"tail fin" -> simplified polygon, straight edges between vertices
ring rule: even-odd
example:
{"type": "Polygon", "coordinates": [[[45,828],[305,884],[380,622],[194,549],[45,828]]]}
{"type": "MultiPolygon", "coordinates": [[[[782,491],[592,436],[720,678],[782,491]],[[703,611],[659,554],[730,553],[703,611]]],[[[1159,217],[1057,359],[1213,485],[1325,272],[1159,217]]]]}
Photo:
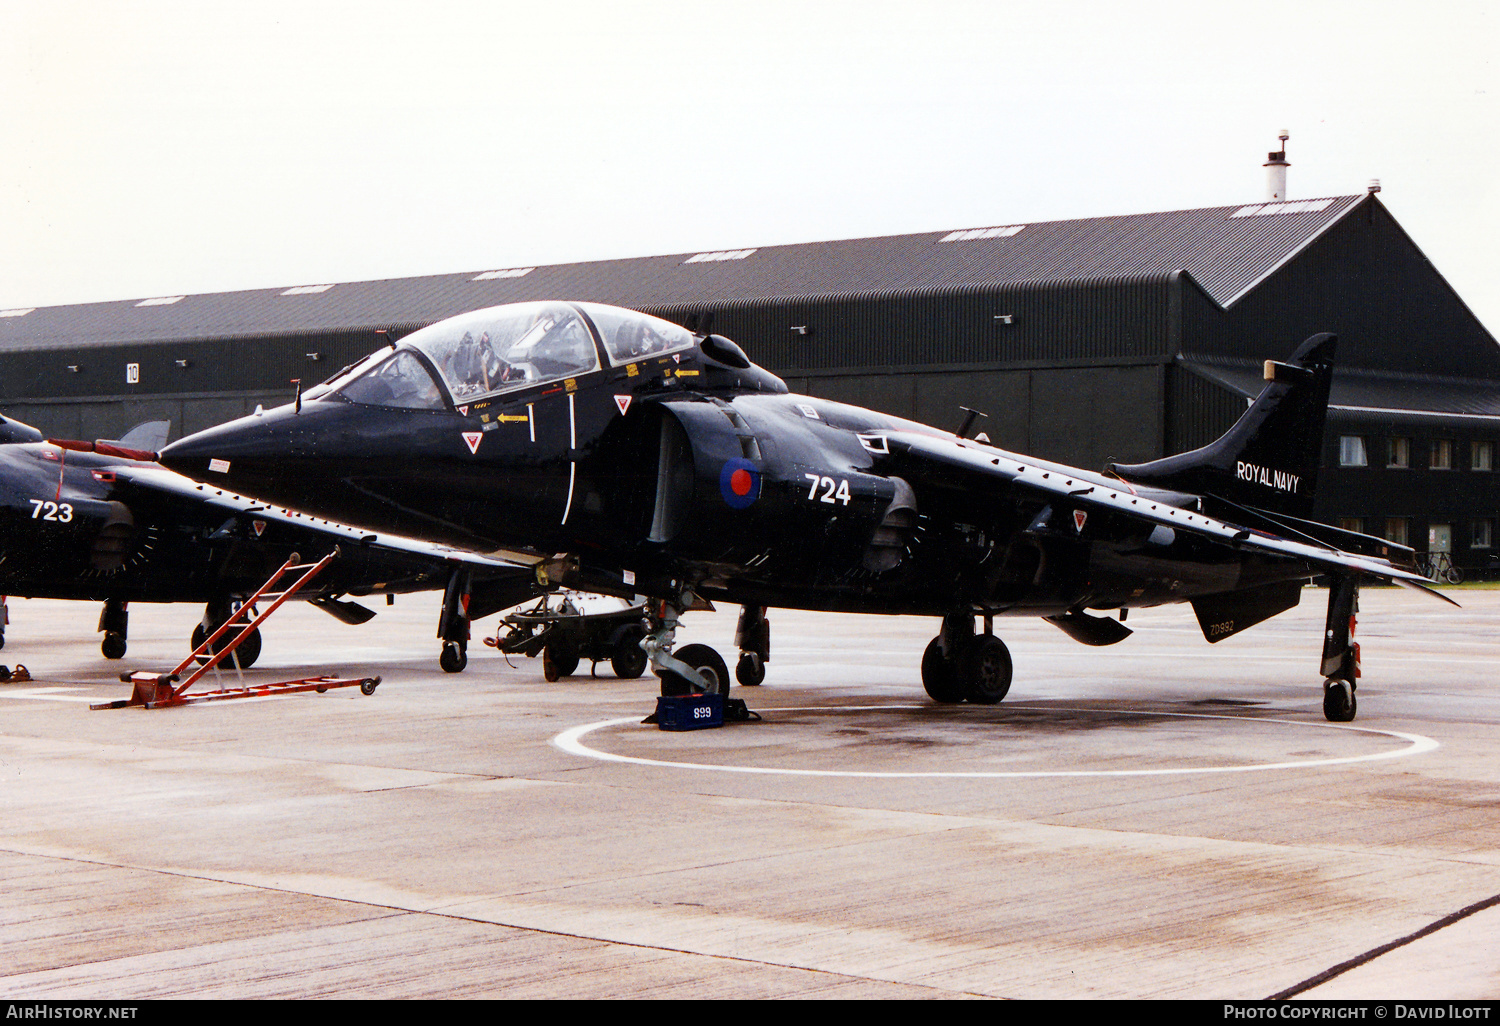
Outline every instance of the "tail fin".
{"type": "Polygon", "coordinates": [[[1267,385],[1245,414],[1220,439],[1200,449],[1135,466],[1112,464],[1106,469],[1129,482],[1190,493],[1214,495],[1239,504],[1304,517],[1311,514],[1316,486],[1337,337],[1324,332],[1307,339],[1286,363],[1265,362],[1267,385]]]}

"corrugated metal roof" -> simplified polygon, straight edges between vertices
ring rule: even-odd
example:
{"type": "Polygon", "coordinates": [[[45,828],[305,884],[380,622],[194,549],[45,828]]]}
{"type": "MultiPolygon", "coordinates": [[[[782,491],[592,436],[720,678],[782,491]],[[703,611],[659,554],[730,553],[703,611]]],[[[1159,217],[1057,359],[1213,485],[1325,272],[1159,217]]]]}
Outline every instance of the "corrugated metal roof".
{"type": "Polygon", "coordinates": [[[1377,202],[1373,197],[1347,196],[1275,204],[1259,204],[1002,226],[986,231],[944,230],[920,234],[716,251],[712,260],[695,253],[534,267],[525,274],[479,277],[491,268],[454,274],[338,284],[314,293],[304,286],[187,296],[169,303],[141,305],[139,300],[37,308],[19,316],[0,317],[0,350],[251,336],[423,324],[469,309],[537,298],[573,298],[637,307],[921,291],[1161,274],[1186,269],[1215,301],[1228,306],[1363,201],[1377,202]]]}
{"type": "MultiPolygon", "coordinates": [[[[1419,415],[1428,414],[1456,417],[1500,418],[1500,380],[1467,379],[1349,369],[1336,369],[1329,399],[1330,409],[1354,413],[1419,415]]],[[[1258,395],[1264,386],[1262,366],[1244,363],[1187,358],[1180,362],[1190,371],[1248,398],[1258,395]]]]}

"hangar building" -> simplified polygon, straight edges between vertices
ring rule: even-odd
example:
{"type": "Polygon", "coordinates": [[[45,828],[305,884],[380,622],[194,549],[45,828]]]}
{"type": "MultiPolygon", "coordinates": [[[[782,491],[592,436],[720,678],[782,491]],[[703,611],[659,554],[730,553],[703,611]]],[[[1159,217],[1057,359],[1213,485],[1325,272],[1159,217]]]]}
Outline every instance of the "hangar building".
{"type": "Polygon", "coordinates": [[[1319,519],[1450,555],[1468,574],[1491,568],[1500,498],[1500,347],[1373,193],[1356,195],[894,236],[373,281],[0,311],[0,410],[58,437],[117,437],[137,421],[170,418],[175,437],[292,398],[292,378],[311,385],[392,338],[449,315],[490,305],[541,298],[592,300],[636,308],[730,337],[798,390],[957,429],[964,405],[989,415],[979,426],[997,446],[1086,467],[1144,461],[1205,444],[1224,430],[1260,389],[1262,360],[1284,357],[1313,332],[1336,331],[1340,345],[1317,508],[1319,519]]]}

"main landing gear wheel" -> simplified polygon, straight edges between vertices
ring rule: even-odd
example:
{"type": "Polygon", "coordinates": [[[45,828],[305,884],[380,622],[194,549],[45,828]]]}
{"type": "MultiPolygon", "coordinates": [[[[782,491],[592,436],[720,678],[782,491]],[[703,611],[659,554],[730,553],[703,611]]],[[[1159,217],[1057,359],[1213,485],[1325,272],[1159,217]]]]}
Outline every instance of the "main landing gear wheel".
{"type": "Polygon", "coordinates": [[[443,645],[440,655],[439,662],[440,668],[446,673],[458,673],[465,669],[467,662],[466,648],[461,643],[454,641],[446,641],[443,645]]]}
{"type": "Polygon", "coordinates": [[[736,680],[743,686],[757,686],[763,683],[766,675],[766,666],[757,653],[751,652],[745,652],[738,660],[735,673],[736,680]]]}
{"type": "Polygon", "coordinates": [[[640,645],[646,634],[643,628],[636,626],[624,630],[614,644],[610,659],[612,670],[619,679],[636,679],[642,675],[648,663],[648,656],[640,645]]]}
{"type": "Polygon", "coordinates": [[[121,635],[114,632],[107,632],[101,643],[101,653],[107,659],[115,660],[123,658],[127,650],[127,640],[121,635]]]}
{"type": "Polygon", "coordinates": [[[963,638],[954,645],[957,650],[953,657],[944,657],[941,637],[934,638],[927,647],[922,660],[922,677],[924,688],[934,701],[946,704],[955,704],[966,701],[976,704],[989,705],[1000,703],[1007,694],[1012,680],[1013,668],[1008,648],[995,636],[986,634],[963,638]]]}
{"type": "Polygon", "coordinates": [[[1344,679],[1330,678],[1325,680],[1323,706],[1325,718],[1331,722],[1350,722],[1355,719],[1357,704],[1353,683],[1344,679]]]}
{"type": "MultiPolygon", "coordinates": [[[[254,665],[261,651],[262,641],[259,629],[255,628],[221,665],[226,665],[237,661],[240,668],[247,669],[254,665]]],[[[191,644],[195,650],[204,642],[210,633],[201,623],[194,627],[191,637],[191,644]]],[[[239,628],[233,628],[220,638],[214,649],[216,654],[239,628]]],[[[207,663],[209,658],[206,654],[197,657],[198,664],[203,665],[207,663]]]]}
{"type": "Polygon", "coordinates": [[[924,688],[934,701],[946,704],[955,704],[964,701],[965,693],[959,682],[954,661],[944,656],[940,637],[934,637],[924,652],[921,665],[921,674],[924,688]]]}
{"type": "MultiPolygon", "coordinates": [[[[709,684],[708,693],[716,693],[727,697],[730,689],[730,679],[727,665],[719,654],[710,646],[699,644],[691,644],[673,653],[674,657],[696,670],[706,678],[709,684]]],[[[691,694],[697,690],[690,682],[676,673],[667,672],[662,675],[661,693],[668,696],[691,694]]]]}
{"type": "Polygon", "coordinates": [[[989,705],[1000,703],[1007,694],[1012,680],[1012,661],[1007,648],[999,638],[985,634],[969,640],[960,653],[959,660],[961,682],[968,702],[989,705]]]}

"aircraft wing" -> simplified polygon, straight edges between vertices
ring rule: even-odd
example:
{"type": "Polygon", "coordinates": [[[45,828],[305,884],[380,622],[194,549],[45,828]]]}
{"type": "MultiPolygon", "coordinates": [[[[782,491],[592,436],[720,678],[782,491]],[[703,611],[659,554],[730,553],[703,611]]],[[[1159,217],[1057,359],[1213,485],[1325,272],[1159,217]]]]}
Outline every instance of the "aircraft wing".
{"type": "Polygon", "coordinates": [[[123,463],[110,468],[117,478],[142,488],[172,495],[239,513],[288,524],[326,536],[336,543],[382,548],[434,560],[454,561],[487,570],[532,571],[511,560],[390,534],[364,531],[337,522],[322,519],[195,482],[160,466],[123,463]]]}
{"type": "Polygon", "coordinates": [[[1107,511],[1203,537],[1236,550],[1249,550],[1306,562],[1318,572],[1352,571],[1427,593],[1457,606],[1455,601],[1428,587],[1429,580],[1379,559],[1242,527],[1135,493],[1126,482],[1079,476],[1075,470],[1026,462],[1010,454],[974,443],[908,432],[880,432],[879,437],[861,436],[867,448],[878,452],[880,444],[899,461],[909,464],[915,474],[925,467],[934,472],[963,475],[976,483],[1030,491],[1066,506],[1085,511],[1107,511]]]}

